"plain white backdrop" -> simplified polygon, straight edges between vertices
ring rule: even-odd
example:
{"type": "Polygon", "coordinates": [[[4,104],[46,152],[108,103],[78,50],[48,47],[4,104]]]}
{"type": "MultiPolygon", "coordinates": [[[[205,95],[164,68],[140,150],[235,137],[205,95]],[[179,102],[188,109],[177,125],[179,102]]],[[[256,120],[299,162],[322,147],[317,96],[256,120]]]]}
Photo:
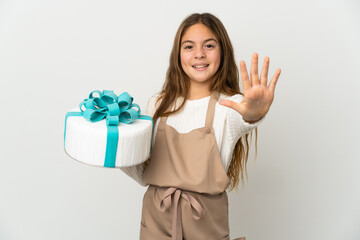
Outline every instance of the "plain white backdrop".
{"type": "Polygon", "coordinates": [[[183,19],[192,12],[210,12],[219,17],[227,29],[233,44],[237,62],[244,59],[249,69],[252,53],[257,51],[261,68],[264,56],[270,56],[270,76],[280,67],[282,71],[276,90],[272,108],[259,128],[258,155],[255,162],[253,146],[248,165],[249,179],[243,190],[229,192],[230,229],[232,237],[245,235],[248,240],[338,240],[360,240],[360,152],[359,148],[360,98],[359,68],[360,60],[360,2],[356,0],[287,1],[283,0],[221,1],[96,1],[74,0],[56,1],[34,0],[0,0],[0,100],[1,104],[0,199],[0,239],[11,240],[85,239],[92,240],[138,239],[143,195],[146,190],[118,169],[105,169],[87,166],[69,158],[62,149],[65,113],[77,105],[93,90],[113,89],[117,93],[128,91],[145,111],[148,99],[162,88],[175,32],[183,19]]]}

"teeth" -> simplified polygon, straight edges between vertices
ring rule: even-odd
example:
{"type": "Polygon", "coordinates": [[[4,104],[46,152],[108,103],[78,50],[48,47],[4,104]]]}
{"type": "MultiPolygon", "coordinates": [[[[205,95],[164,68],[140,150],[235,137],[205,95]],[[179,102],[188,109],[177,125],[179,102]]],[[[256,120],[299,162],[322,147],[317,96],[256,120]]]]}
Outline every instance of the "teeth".
{"type": "Polygon", "coordinates": [[[195,66],[192,67],[196,68],[201,68],[209,66],[207,65],[199,65],[195,66]]]}

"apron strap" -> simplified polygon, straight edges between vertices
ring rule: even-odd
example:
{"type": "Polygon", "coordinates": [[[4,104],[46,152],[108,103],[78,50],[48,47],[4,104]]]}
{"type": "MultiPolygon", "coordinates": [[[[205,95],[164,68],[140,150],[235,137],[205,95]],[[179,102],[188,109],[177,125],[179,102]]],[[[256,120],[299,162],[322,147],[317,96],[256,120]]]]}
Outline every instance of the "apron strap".
{"type": "Polygon", "coordinates": [[[205,127],[208,128],[212,129],[213,125],[213,122],[215,110],[216,101],[217,103],[220,93],[217,91],[213,91],[210,98],[207,111],[206,118],[205,127]]]}
{"type": "MultiPolygon", "coordinates": [[[[158,129],[162,129],[164,126],[168,117],[169,116],[163,116],[165,117],[160,117],[160,121],[159,124],[158,129]]],[[[168,108],[169,112],[171,108],[172,111],[173,109],[174,111],[175,107],[174,105],[170,105],[168,108]]]]}
{"type": "MultiPolygon", "coordinates": [[[[211,129],[213,125],[213,122],[215,110],[215,106],[217,102],[220,95],[221,94],[217,91],[212,91],[207,110],[205,123],[205,127],[211,129]]],[[[158,128],[162,128],[165,124],[166,120],[167,120],[168,116],[164,116],[166,117],[160,117],[160,122],[158,128]]]]}

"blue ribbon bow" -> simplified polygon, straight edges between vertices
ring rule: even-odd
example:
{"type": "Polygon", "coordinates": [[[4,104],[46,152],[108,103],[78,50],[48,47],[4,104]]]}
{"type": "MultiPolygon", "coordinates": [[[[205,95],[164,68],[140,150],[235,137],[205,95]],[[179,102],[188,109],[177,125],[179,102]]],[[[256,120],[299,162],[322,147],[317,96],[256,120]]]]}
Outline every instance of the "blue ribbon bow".
{"type": "MultiPolygon", "coordinates": [[[[107,133],[107,140],[104,167],[115,167],[116,157],[118,142],[118,124],[121,122],[127,124],[131,123],[138,119],[152,120],[151,121],[154,128],[152,117],[145,115],[140,115],[141,110],[138,104],[133,103],[133,97],[126,92],[124,92],[118,96],[113,91],[105,90],[103,92],[96,90],[90,93],[88,98],[83,100],[79,105],[81,112],[69,112],[66,116],[66,120],[70,116],[82,116],[89,121],[94,122],[102,121],[106,117],[107,133]],[[138,110],[133,109],[134,107],[138,110]]],[[[65,122],[65,133],[66,135],[66,121],[65,122]]],[[[151,137],[151,145],[152,147],[152,135],[151,137]]],[[[65,135],[64,136],[64,144],[65,142],[65,135]]]]}

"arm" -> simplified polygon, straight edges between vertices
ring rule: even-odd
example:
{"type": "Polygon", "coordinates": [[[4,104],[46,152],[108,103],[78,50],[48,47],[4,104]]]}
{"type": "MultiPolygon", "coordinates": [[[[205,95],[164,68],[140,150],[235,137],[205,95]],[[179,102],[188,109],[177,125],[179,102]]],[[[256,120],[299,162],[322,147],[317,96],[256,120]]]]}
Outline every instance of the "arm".
{"type": "MultiPolygon", "coordinates": [[[[228,136],[226,137],[231,137],[231,141],[235,141],[235,142],[242,136],[250,132],[254,129],[263,121],[265,117],[261,118],[259,121],[253,122],[248,122],[244,120],[242,115],[237,111],[231,108],[226,108],[226,114],[225,129],[228,136]]],[[[230,97],[226,97],[220,100],[231,101],[240,104],[243,99],[243,97],[241,94],[237,94],[230,97]]]]}
{"type": "Polygon", "coordinates": [[[142,178],[145,167],[145,164],[143,163],[141,164],[129,167],[120,167],[120,171],[121,170],[130,177],[132,178],[141,185],[143,186],[147,186],[142,182],[142,178]]]}
{"type": "MultiPolygon", "coordinates": [[[[141,185],[143,186],[147,186],[142,182],[142,178],[145,168],[146,164],[144,161],[144,163],[133,166],[127,167],[121,167],[120,170],[121,170],[130,177],[132,178],[141,185]]],[[[154,114],[156,109],[155,106],[155,102],[158,96],[157,94],[153,96],[152,96],[148,102],[148,103],[145,114],[151,116],[152,118],[154,114]]],[[[155,125],[154,128],[154,133],[152,142],[152,146],[154,146],[155,138],[155,125]]]]}

